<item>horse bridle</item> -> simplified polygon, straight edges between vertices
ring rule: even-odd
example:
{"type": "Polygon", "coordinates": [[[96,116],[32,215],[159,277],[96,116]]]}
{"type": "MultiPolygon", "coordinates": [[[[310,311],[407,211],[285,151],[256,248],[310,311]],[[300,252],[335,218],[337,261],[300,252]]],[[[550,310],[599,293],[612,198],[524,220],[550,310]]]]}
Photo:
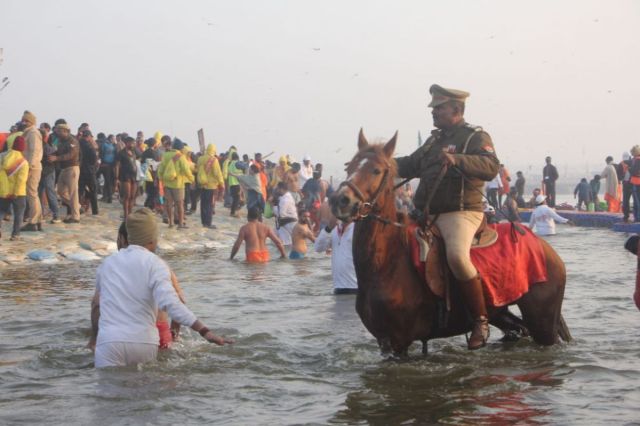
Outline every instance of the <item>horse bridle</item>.
{"type": "MultiPolygon", "coordinates": [[[[338,189],[346,186],[352,190],[356,196],[361,201],[361,205],[359,206],[356,220],[363,219],[369,216],[373,210],[388,178],[389,172],[389,167],[387,167],[384,172],[382,179],[379,186],[373,194],[370,201],[366,200],[364,195],[356,185],[352,183],[350,179],[344,181],[339,185],[338,189]]],[[[375,218],[379,218],[376,214],[375,218]]]]}

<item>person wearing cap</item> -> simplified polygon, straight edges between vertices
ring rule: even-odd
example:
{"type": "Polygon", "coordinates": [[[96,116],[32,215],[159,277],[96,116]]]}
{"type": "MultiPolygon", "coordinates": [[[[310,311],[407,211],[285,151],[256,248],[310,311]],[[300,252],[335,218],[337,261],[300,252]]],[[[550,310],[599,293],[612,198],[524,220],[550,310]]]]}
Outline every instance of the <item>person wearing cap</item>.
{"type": "Polygon", "coordinates": [[[55,126],[54,131],[56,137],[58,141],[58,146],[56,152],[48,157],[49,162],[60,164],[60,172],[57,185],[57,191],[63,204],[67,207],[67,216],[62,222],[69,224],[80,223],[80,211],[78,191],[80,156],[80,151],[79,144],[75,137],[71,135],[70,126],[65,122],[61,122],[55,126]]]}
{"type": "Polygon", "coordinates": [[[482,198],[484,185],[498,175],[499,163],[491,138],[482,128],[470,125],[464,120],[465,102],[470,93],[434,85],[430,89],[433,123],[436,128],[424,144],[409,156],[396,158],[399,176],[403,178],[421,178],[413,200],[418,214],[429,213],[429,221],[434,221],[445,241],[447,262],[459,286],[463,301],[470,313],[473,321],[472,332],[468,342],[468,349],[477,349],[484,346],[489,335],[488,318],[480,277],[470,258],[470,249],[474,235],[483,220],[482,198]]]}
{"type": "Polygon", "coordinates": [[[232,344],[233,340],[218,336],[208,329],[181,301],[172,284],[170,270],[166,263],[155,254],[158,243],[158,226],[154,213],[145,207],[129,214],[126,220],[128,246],[105,259],[96,272],[96,289],[92,305],[92,324],[93,332],[97,337],[95,349],[95,368],[127,366],[156,360],[160,338],[156,324],[158,309],[167,311],[173,320],[191,328],[208,341],[219,345],[232,344]]]}
{"type": "Polygon", "coordinates": [[[185,221],[184,199],[185,195],[185,183],[195,181],[190,167],[184,155],[181,151],[184,146],[183,142],[176,138],[171,145],[171,149],[163,154],[161,162],[158,169],[158,174],[164,186],[165,206],[169,227],[172,228],[174,224],[174,208],[177,213],[178,223],[178,228],[187,228],[185,221]]]}
{"type": "Polygon", "coordinates": [[[24,152],[24,158],[29,162],[29,175],[27,183],[27,216],[25,220],[26,223],[22,229],[24,231],[33,231],[42,230],[42,209],[38,191],[42,170],[43,145],[42,136],[38,128],[36,128],[36,118],[34,114],[29,111],[25,111],[21,121],[24,128],[23,138],[24,137],[26,146],[24,152]]]}
{"type": "Polygon", "coordinates": [[[303,188],[306,182],[313,177],[313,173],[314,169],[311,163],[311,158],[308,154],[303,157],[303,162],[301,166],[300,171],[298,175],[299,181],[299,188],[303,188]]]}
{"type": "Polygon", "coordinates": [[[485,215],[488,224],[494,224],[499,223],[499,219],[497,217],[495,208],[490,204],[488,203],[484,203],[483,206],[483,211],[485,215]]]}
{"type": "MultiPolygon", "coordinates": [[[[23,217],[26,205],[27,184],[29,173],[29,163],[25,158],[23,154],[26,148],[26,142],[24,136],[19,136],[14,139],[12,146],[2,158],[0,169],[0,218],[2,218],[13,209],[13,220],[14,218],[12,233],[10,240],[14,241],[19,239],[23,217]]],[[[4,221],[0,220],[0,225],[4,221]]]]}
{"type": "Polygon", "coordinates": [[[536,234],[543,236],[554,235],[556,234],[556,229],[555,222],[572,224],[569,219],[564,218],[555,212],[555,210],[549,207],[546,202],[547,196],[540,194],[535,199],[536,206],[532,212],[528,227],[533,230],[535,229],[536,234]]]}

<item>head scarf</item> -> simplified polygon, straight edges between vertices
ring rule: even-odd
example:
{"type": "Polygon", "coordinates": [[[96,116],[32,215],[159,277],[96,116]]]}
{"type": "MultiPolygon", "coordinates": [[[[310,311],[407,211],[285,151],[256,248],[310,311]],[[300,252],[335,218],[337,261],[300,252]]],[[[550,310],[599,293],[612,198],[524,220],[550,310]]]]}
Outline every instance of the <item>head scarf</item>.
{"type": "Polygon", "coordinates": [[[128,235],[128,240],[130,244],[144,246],[149,243],[157,242],[158,236],[158,228],[157,221],[153,212],[147,208],[142,208],[128,215],[126,222],[126,227],[128,235]]]}

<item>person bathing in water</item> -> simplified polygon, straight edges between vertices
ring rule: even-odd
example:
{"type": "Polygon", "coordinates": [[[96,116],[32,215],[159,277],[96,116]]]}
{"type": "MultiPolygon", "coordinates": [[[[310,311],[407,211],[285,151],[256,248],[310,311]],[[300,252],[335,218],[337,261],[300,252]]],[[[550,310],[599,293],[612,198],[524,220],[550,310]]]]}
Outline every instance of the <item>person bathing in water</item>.
{"type": "MultiPolygon", "coordinates": [[[[162,310],[158,310],[157,315],[156,325],[158,329],[160,339],[159,344],[159,349],[168,349],[179,334],[180,328],[180,323],[172,320],[169,327],[169,318],[167,312],[162,310]]],[[[122,222],[118,230],[117,241],[117,250],[125,249],[129,246],[128,235],[126,227],[126,222],[122,222]]],[[[173,270],[170,270],[171,280],[172,285],[182,303],[186,305],[184,293],[173,270]]],[[[96,341],[98,328],[96,324],[89,345],[90,348],[94,348],[96,341]]],[[[96,291],[92,305],[99,304],[99,295],[96,291]]]]}
{"type": "Polygon", "coordinates": [[[156,326],[158,309],[168,311],[172,319],[190,327],[208,341],[219,345],[232,344],[233,340],[218,336],[209,330],[180,300],[171,282],[171,274],[168,266],[155,253],[158,242],[158,227],[154,213],[146,207],[128,215],[126,222],[129,246],[106,258],[96,272],[96,294],[91,312],[93,332],[97,336],[95,350],[95,367],[99,368],[134,365],[155,360],[158,352],[159,334],[156,326]]]}
{"type": "Polygon", "coordinates": [[[281,241],[272,229],[259,221],[261,214],[260,207],[256,206],[252,206],[248,211],[247,220],[249,222],[241,227],[231,252],[230,259],[234,258],[244,241],[245,245],[246,261],[252,263],[263,263],[269,261],[269,252],[266,247],[266,239],[270,238],[278,248],[282,258],[286,258],[284,247],[281,241]]]}
{"type": "Polygon", "coordinates": [[[309,221],[311,217],[310,212],[306,211],[299,214],[299,220],[295,225],[292,232],[292,246],[289,255],[289,259],[303,259],[307,252],[307,248],[306,239],[310,240],[312,243],[315,242],[315,237],[309,226],[309,221]]]}

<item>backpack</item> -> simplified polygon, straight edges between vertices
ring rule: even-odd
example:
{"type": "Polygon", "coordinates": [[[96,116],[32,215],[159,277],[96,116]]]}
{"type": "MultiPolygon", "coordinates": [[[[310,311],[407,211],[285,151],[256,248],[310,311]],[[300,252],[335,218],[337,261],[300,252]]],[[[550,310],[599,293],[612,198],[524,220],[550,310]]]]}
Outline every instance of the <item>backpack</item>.
{"type": "Polygon", "coordinates": [[[178,176],[176,166],[176,162],[181,158],[181,153],[176,153],[165,165],[162,176],[163,180],[170,181],[176,180],[178,176]]]}

